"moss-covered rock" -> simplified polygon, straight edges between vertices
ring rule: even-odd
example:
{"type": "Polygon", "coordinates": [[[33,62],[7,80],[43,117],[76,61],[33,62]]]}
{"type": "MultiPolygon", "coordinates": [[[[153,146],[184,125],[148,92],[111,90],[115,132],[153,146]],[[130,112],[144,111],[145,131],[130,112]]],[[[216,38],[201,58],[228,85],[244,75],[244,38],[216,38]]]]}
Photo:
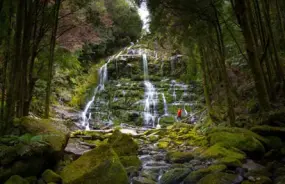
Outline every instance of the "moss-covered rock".
{"type": "Polygon", "coordinates": [[[221,172],[216,172],[218,173],[212,173],[207,175],[201,179],[198,183],[199,184],[230,184],[235,183],[236,179],[237,181],[238,175],[225,173],[221,172]]]}
{"type": "Polygon", "coordinates": [[[42,175],[42,179],[47,183],[53,182],[56,183],[61,183],[62,179],[60,176],[61,175],[56,174],[56,173],[49,169],[47,169],[47,171],[46,169],[42,175]]]}
{"type": "Polygon", "coordinates": [[[224,171],[227,167],[224,165],[220,164],[218,165],[212,165],[207,168],[200,169],[192,172],[185,178],[184,183],[185,184],[191,184],[196,183],[204,176],[208,174],[216,172],[220,172],[224,171]]]}
{"type": "Polygon", "coordinates": [[[159,149],[167,149],[169,145],[169,142],[165,141],[159,141],[157,145],[159,149]]]}
{"type": "Polygon", "coordinates": [[[63,183],[68,184],[76,184],[80,183],[85,184],[127,184],[128,180],[127,174],[122,164],[121,163],[119,158],[115,152],[110,146],[106,145],[101,145],[100,147],[96,148],[91,151],[84,154],[77,160],[71,163],[71,164],[64,168],[61,174],[63,181],[63,183]]]}
{"type": "Polygon", "coordinates": [[[193,154],[190,152],[168,152],[166,156],[167,161],[171,162],[172,163],[181,163],[188,162],[194,158],[193,154]]]}
{"type": "Polygon", "coordinates": [[[112,134],[113,135],[109,137],[108,142],[112,147],[119,157],[121,161],[121,162],[126,169],[128,173],[138,171],[141,165],[141,162],[138,157],[138,144],[134,141],[130,135],[124,134],[122,133],[118,130],[117,130],[112,134]]]}
{"type": "Polygon", "coordinates": [[[29,182],[21,177],[22,176],[14,175],[10,177],[4,184],[29,184],[29,182]]]}
{"type": "Polygon", "coordinates": [[[192,171],[187,168],[174,168],[176,169],[172,169],[168,171],[164,174],[162,176],[160,181],[162,182],[160,183],[167,184],[176,184],[182,182],[185,178],[185,177],[192,171]]]}
{"type": "Polygon", "coordinates": [[[224,132],[214,132],[216,133],[211,133],[209,136],[211,145],[218,143],[222,146],[228,148],[230,148],[234,147],[243,151],[248,152],[246,153],[264,154],[265,150],[265,149],[262,143],[254,137],[249,134],[236,133],[224,132]]]}
{"type": "Polygon", "coordinates": [[[108,142],[112,147],[114,150],[118,155],[119,156],[130,156],[137,155],[138,153],[138,148],[139,148],[137,143],[133,140],[131,136],[126,134],[121,133],[119,130],[117,130],[112,134],[113,135],[109,137],[108,142]]]}
{"type": "Polygon", "coordinates": [[[246,155],[242,152],[236,149],[230,149],[226,148],[219,144],[215,144],[207,149],[203,152],[202,152],[201,156],[205,158],[230,158],[240,160],[244,160],[246,157],[246,155]]]}
{"type": "Polygon", "coordinates": [[[23,129],[27,132],[33,135],[38,135],[38,138],[50,144],[51,148],[50,151],[52,152],[59,153],[63,151],[67,143],[69,136],[69,131],[66,126],[65,127],[62,123],[54,122],[50,120],[40,120],[32,118],[26,117],[24,118],[23,118],[20,125],[22,129],[23,129]]]}

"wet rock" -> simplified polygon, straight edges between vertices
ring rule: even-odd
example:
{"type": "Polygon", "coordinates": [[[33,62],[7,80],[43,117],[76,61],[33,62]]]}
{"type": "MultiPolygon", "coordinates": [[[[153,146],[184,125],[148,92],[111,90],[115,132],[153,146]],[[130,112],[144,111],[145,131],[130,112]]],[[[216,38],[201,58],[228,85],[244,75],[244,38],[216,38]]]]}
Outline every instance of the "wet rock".
{"type": "Polygon", "coordinates": [[[168,171],[164,174],[162,175],[161,179],[161,183],[166,184],[176,184],[182,182],[185,178],[185,177],[192,171],[186,168],[180,168],[182,169],[177,168],[175,169],[173,169],[168,171]]]}
{"type": "Polygon", "coordinates": [[[117,155],[111,147],[107,145],[102,145],[97,148],[93,149],[92,151],[88,152],[83,155],[77,160],[73,162],[62,170],[61,176],[65,184],[76,184],[80,183],[85,184],[89,183],[100,184],[102,183],[107,184],[124,184],[128,183],[128,179],[127,174],[117,155]]]}

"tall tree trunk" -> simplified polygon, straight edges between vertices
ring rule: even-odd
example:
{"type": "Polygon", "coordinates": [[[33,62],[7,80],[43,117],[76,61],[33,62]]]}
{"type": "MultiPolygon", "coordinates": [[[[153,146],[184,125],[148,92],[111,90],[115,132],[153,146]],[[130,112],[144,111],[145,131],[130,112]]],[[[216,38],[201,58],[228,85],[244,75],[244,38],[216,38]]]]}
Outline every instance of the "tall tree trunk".
{"type": "Polygon", "coordinates": [[[215,13],[215,18],[214,25],[215,27],[218,44],[218,46],[220,57],[219,56],[221,69],[222,78],[224,85],[226,94],[227,108],[227,112],[229,120],[229,122],[232,126],[235,122],[235,117],[234,106],[233,102],[231,98],[231,87],[230,85],[226,67],[225,60],[225,47],[223,38],[222,29],[219,20],[217,9],[214,4],[215,3],[211,3],[215,13]]]}
{"type": "Polygon", "coordinates": [[[239,23],[242,29],[243,34],[245,39],[246,48],[249,60],[249,64],[254,78],[258,99],[262,110],[266,110],[270,109],[270,104],[265,82],[264,76],[262,74],[260,63],[257,54],[256,41],[255,41],[252,29],[253,29],[251,24],[253,21],[252,11],[251,7],[250,2],[249,0],[236,0],[235,3],[235,12],[239,23]]]}
{"type": "Polygon", "coordinates": [[[19,84],[20,86],[21,66],[21,50],[22,36],[23,22],[22,18],[24,17],[23,12],[24,14],[24,0],[19,0],[17,1],[16,26],[14,38],[14,48],[15,46],[14,58],[11,63],[10,69],[9,82],[9,86],[7,96],[7,100],[6,104],[7,106],[6,121],[9,122],[14,118],[15,113],[15,109],[18,98],[17,97],[20,91],[19,84]]]}
{"type": "Polygon", "coordinates": [[[54,55],[55,48],[56,42],[56,37],[58,25],[58,18],[61,1],[62,0],[56,0],[55,9],[55,15],[54,13],[55,21],[54,26],[52,31],[51,40],[49,61],[48,72],[48,79],[46,91],[46,96],[45,113],[45,118],[49,118],[50,105],[51,87],[52,77],[53,73],[54,55]]]}
{"type": "Polygon", "coordinates": [[[205,99],[208,112],[209,116],[212,117],[210,116],[213,110],[212,111],[212,107],[210,97],[210,91],[209,86],[206,69],[207,65],[205,59],[205,53],[203,49],[203,46],[202,45],[198,46],[200,47],[200,54],[201,62],[201,66],[203,77],[203,86],[205,99]]]}

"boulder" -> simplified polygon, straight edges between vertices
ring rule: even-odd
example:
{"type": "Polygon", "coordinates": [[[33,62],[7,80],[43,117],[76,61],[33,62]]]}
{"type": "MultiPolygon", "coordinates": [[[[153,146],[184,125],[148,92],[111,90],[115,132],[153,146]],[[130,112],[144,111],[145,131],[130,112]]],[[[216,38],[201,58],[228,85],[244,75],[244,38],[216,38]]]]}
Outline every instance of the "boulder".
{"type": "Polygon", "coordinates": [[[4,184],[29,184],[29,182],[21,177],[22,176],[14,175],[10,177],[4,184]]]}
{"type": "Polygon", "coordinates": [[[168,152],[166,158],[168,162],[175,163],[183,163],[191,161],[194,157],[192,153],[190,152],[168,152]]]}
{"type": "Polygon", "coordinates": [[[52,182],[57,183],[61,183],[62,179],[60,176],[51,170],[49,169],[48,169],[42,174],[42,178],[46,183],[50,183],[52,182]]]}
{"type": "Polygon", "coordinates": [[[228,184],[239,183],[238,181],[240,180],[239,176],[234,174],[230,174],[221,172],[219,172],[215,173],[209,174],[202,178],[197,184],[228,184]]]}
{"type": "Polygon", "coordinates": [[[220,172],[224,171],[227,167],[224,165],[212,165],[207,168],[203,168],[192,172],[185,178],[184,183],[185,184],[191,184],[196,183],[204,176],[211,173],[220,172]]]}
{"type": "Polygon", "coordinates": [[[166,172],[166,173],[162,175],[161,179],[161,183],[166,184],[176,184],[182,182],[187,176],[191,171],[190,169],[186,168],[174,168],[176,169],[172,169],[166,172]]]}
{"type": "Polygon", "coordinates": [[[253,136],[249,134],[236,133],[224,132],[214,132],[216,133],[212,133],[208,136],[210,140],[211,145],[217,144],[218,143],[222,146],[226,148],[231,148],[233,147],[243,151],[250,154],[255,155],[262,155],[265,153],[265,149],[262,143],[257,139],[253,136]]]}
{"type": "Polygon", "coordinates": [[[86,184],[128,184],[128,177],[126,171],[121,163],[119,158],[115,151],[108,145],[102,145],[84,154],[77,160],[73,162],[69,165],[65,167],[61,173],[61,175],[64,184],[79,184],[77,183],[86,184]]]}
{"type": "Polygon", "coordinates": [[[63,153],[64,149],[67,144],[69,137],[69,131],[66,126],[61,123],[50,121],[52,120],[41,120],[28,117],[24,117],[21,122],[20,127],[25,130],[25,132],[29,133],[33,135],[37,135],[39,139],[49,144],[51,148],[50,150],[52,153],[59,154],[63,153]]]}
{"type": "Polygon", "coordinates": [[[138,144],[134,141],[130,135],[124,134],[122,133],[118,130],[117,130],[109,137],[108,142],[108,144],[112,147],[119,157],[123,166],[127,169],[128,173],[138,171],[141,165],[141,162],[138,157],[138,144]]]}

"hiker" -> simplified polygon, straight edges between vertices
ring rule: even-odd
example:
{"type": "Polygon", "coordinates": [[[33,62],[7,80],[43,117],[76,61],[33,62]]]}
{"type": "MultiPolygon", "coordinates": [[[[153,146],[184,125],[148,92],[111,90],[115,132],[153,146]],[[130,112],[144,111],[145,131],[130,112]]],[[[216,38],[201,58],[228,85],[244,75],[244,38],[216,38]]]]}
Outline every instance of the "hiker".
{"type": "Polygon", "coordinates": [[[180,107],[177,112],[177,120],[180,120],[178,121],[182,120],[181,115],[182,117],[182,109],[180,107]]]}

